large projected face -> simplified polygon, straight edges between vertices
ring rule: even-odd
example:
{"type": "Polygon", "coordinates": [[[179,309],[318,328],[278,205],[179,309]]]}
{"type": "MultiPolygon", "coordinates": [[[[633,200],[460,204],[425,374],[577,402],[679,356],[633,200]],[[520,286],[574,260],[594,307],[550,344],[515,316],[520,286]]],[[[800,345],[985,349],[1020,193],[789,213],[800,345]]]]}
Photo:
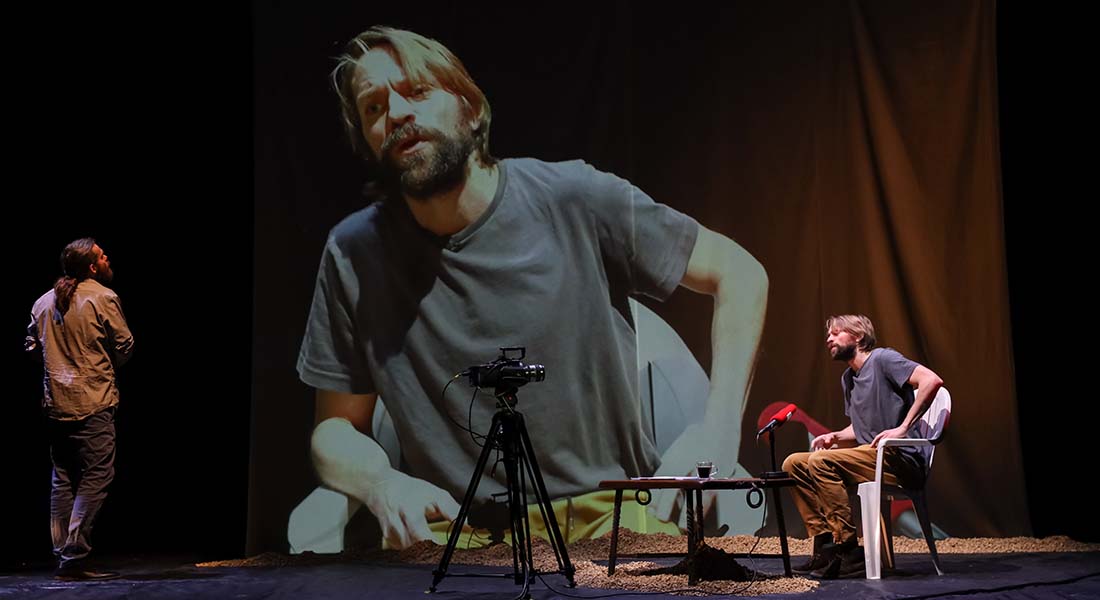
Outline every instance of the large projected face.
{"type": "Polygon", "coordinates": [[[410,81],[389,51],[384,48],[375,48],[364,54],[358,62],[354,81],[364,136],[373,154],[393,178],[399,179],[404,193],[413,199],[424,199],[452,188],[465,178],[468,160],[474,148],[473,128],[459,98],[433,81],[410,81]]]}

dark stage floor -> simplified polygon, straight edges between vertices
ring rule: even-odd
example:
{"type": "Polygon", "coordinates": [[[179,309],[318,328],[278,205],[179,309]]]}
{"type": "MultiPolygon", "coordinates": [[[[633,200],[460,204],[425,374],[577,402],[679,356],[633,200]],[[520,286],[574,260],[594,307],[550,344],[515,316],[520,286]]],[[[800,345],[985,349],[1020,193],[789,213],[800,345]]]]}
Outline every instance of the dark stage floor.
{"type": "MultiPolygon", "coordinates": [[[[283,598],[291,599],[422,598],[432,578],[432,566],[372,563],[277,567],[197,568],[188,559],[115,559],[109,563],[123,574],[122,579],[92,583],[56,582],[47,568],[32,568],[0,575],[0,598],[37,599],[55,598],[97,600],[112,598],[158,599],[228,599],[283,598]]],[[[1100,598],[1100,553],[1034,553],[1030,554],[941,555],[946,575],[936,576],[927,555],[898,555],[898,571],[881,581],[854,580],[824,581],[815,591],[799,594],[774,594],[763,597],[780,599],[851,600],[869,598],[928,598],[1069,599],[1100,598]]],[[[508,578],[446,577],[435,595],[441,599],[505,599],[515,597],[520,589],[508,578]]],[[[670,598],[683,596],[642,594],[590,588],[567,589],[562,575],[547,575],[531,587],[535,599],[612,597],[621,598],[670,598]]],[[[448,573],[511,573],[509,568],[451,565],[448,573]]],[[[782,568],[777,559],[756,559],[756,569],[777,574],[782,568]]]]}

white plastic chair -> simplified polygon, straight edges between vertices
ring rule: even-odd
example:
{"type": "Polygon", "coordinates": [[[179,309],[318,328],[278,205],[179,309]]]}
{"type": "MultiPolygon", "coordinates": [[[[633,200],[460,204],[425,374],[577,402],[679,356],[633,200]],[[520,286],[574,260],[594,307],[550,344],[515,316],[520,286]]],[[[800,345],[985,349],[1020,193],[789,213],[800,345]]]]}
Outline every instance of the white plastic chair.
{"type": "Polygon", "coordinates": [[[929,447],[928,474],[931,468],[936,446],[942,441],[951,416],[952,404],[950,394],[946,388],[941,387],[929,408],[921,418],[920,431],[923,437],[919,439],[892,438],[881,441],[878,448],[875,480],[858,484],[858,494],[860,498],[865,549],[866,579],[881,579],[882,539],[885,533],[887,553],[887,565],[893,567],[893,540],[887,525],[890,516],[890,504],[895,494],[911,499],[938,575],[943,575],[938,557],[926,500],[924,484],[919,488],[906,488],[882,484],[883,459],[885,448],[891,446],[929,447]]]}

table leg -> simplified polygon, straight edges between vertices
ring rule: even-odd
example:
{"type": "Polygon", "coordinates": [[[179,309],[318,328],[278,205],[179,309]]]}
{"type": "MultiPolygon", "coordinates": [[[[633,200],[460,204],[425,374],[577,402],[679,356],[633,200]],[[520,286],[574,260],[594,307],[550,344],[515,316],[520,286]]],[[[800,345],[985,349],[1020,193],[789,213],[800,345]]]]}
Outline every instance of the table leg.
{"type": "Polygon", "coordinates": [[[610,547],[608,569],[608,575],[610,576],[614,574],[617,558],[617,549],[623,491],[622,489],[616,489],[613,515],[613,527],[610,547]]]}
{"type": "Polygon", "coordinates": [[[688,573],[689,585],[695,585],[697,581],[697,575],[695,566],[696,534],[694,503],[694,495],[692,490],[684,488],[685,500],[686,517],[687,533],[687,540],[688,546],[687,551],[688,573]]]}
{"type": "Polygon", "coordinates": [[[696,497],[697,537],[697,547],[701,544],[705,543],[704,512],[703,501],[703,491],[700,489],[695,491],[696,497]]]}
{"type": "Polygon", "coordinates": [[[778,487],[772,487],[773,497],[773,501],[775,505],[777,521],[780,537],[784,569],[785,575],[790,578],[792,575],[787,537],[781,499],[780,490],[778,487]]]}

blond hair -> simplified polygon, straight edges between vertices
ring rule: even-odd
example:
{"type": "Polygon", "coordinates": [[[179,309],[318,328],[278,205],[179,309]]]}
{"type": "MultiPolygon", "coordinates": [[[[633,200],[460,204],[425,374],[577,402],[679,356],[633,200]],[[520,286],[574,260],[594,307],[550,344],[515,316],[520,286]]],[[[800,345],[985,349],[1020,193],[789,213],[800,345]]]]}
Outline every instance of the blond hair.
{"type": "Polygon", "coordinates": [[[384,47],[390,52],[410,82],[414,84],[437,84],[461,99],[468,116],[478,124],[473,133],[479,162],[486,166],[495,162],[488,152],[489,131],[491,122],[491,110],[485,95],[474,82],[459,59],[439,42],[413,32],[381,26],[375,26],[359,34],[346,45],[344,54],[337,58],[337,65],[331,75],[333,85],[340,99],[341,116],[345,131],[354,150],[369,161],[374,159],[363,133],[355,85],[358,62],[367,52],[379,46],[384,47]]]}
{"type": "Polygon", "coordinates": [[[874,326],[870,319],[863,315],[840,315],[829,317],[825,324],[826,336],[835,329],[845,331],[860,340],[857,347],[866,351],[874,348],[876,341],[874,326]]]}

